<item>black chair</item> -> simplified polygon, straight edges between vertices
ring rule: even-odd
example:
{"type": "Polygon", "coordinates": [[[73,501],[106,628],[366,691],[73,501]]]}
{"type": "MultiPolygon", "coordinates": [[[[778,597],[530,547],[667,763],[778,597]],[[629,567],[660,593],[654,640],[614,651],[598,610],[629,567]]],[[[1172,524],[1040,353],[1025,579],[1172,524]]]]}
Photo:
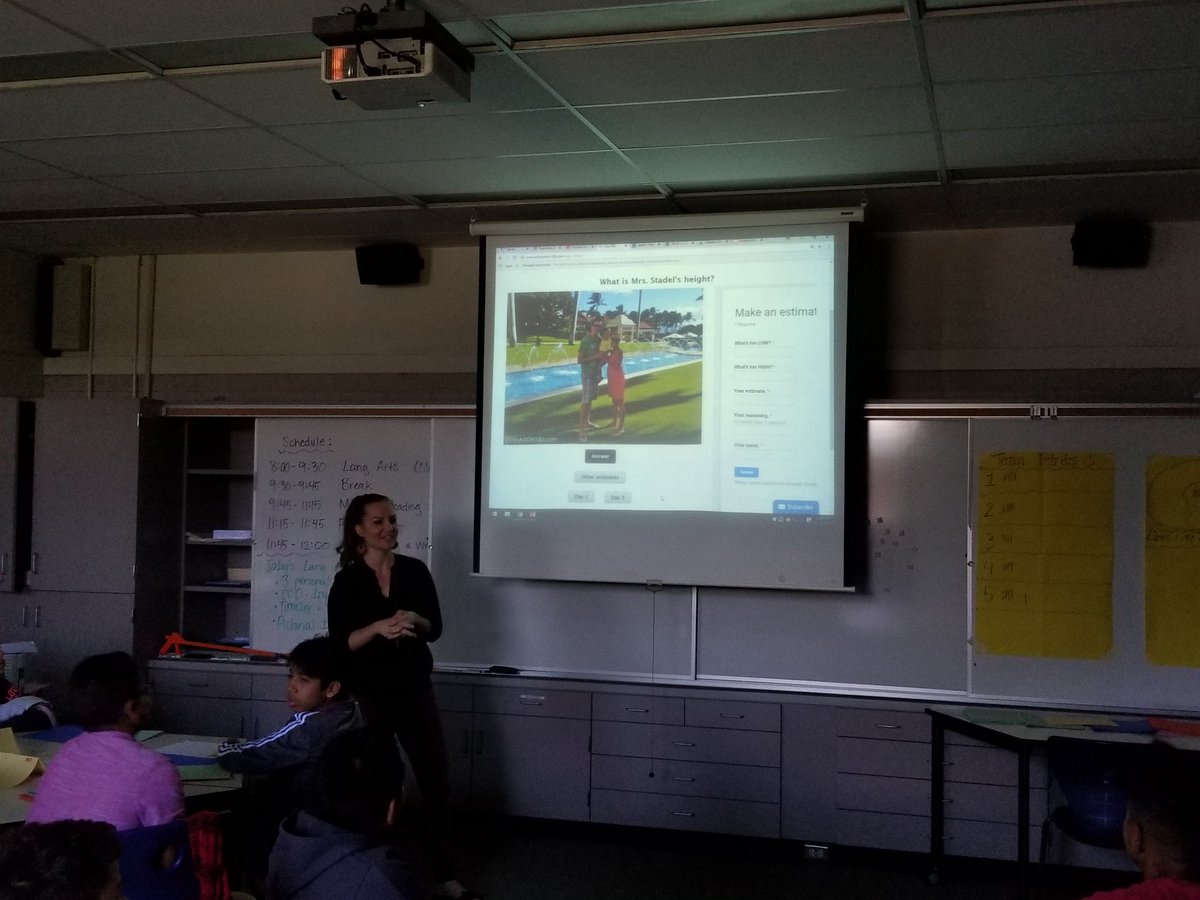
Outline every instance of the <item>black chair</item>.
{"type": "Polygon", "coordinates": [[[1043,824],[1038,872],[1044,873],[1053,826],[1075,842],[1102,848],[1123,849],[1123,830],[1127,801],[1125,774],[1137,766],[1149,748],[1148,744],[1107,742],[1065,737],[1050,737],[1046,744],[1048,771],[1052,785],[1057,784],[1065,802],[1052,810],[1043,824]]]}

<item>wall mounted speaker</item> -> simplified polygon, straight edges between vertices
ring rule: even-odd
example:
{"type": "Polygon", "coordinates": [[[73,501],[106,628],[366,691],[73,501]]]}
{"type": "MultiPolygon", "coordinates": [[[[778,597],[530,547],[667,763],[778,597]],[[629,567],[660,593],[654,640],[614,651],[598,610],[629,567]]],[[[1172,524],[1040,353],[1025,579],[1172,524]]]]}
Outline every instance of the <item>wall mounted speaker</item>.
{"type": "Polygon", "coordinates": [[[385,244],[359,247],[355,249],[357,266],[360,283],[366,285],[406,285],[418,282],[425,264],[417,246],[406,243],[385,244]]]}
{"type": "Polygon", "coordinates": [[[1076,225],[1071,241],[1074,265],[1082,267],[1117,268],[1144,267],[1149,260],[1152,232],[1150,225],[1138,219],[1115,217],[1099,217],[1080,220],[1076,225]]]}

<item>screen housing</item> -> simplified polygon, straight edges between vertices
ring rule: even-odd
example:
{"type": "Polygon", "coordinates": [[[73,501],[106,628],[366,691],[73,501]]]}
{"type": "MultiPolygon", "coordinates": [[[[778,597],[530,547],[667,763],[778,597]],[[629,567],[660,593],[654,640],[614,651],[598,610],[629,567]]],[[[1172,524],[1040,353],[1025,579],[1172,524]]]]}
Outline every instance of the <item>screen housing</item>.
{"type": "MultiPolygon", "coordinates": [[[[775,213],[485,224],[472,227],[481,237],[481,301],[475,570],[478,574],[513,578],[829,590],[845,589],[848,222],[861,221],[861,209],[775,213]],[[605,313],[636,288],[644,305],[656,309],[677,302],[676,290],[701,289],[699,331],[674,330],[673,351],[700,356],[699,442],[634,444],[628,429],[622,440],[588,431],[586,443],[572,443],[560,426],[557,436],[515,433],[506,406],[508,370],[537,370],[554,360],[575,373],[574,387],[562,390],[558,413],[579,402],[578,329],[566,340],[525,347],[526,361],[514,365],[509,346],[518,307],[537,294],[571,294],[576,299],[568,323],[573,330],[584,326],[579,297],[600,294],[597,310],[605,313]],[[758,459],[773,456],[797,466],[810,449],[803,434],[748,452],[728,435],[788,429],[788,417],[803,417],[803,404],[818,404],[828,419],[820,440],[829,453],[818,502],[795,500],[797,489],[780,489],[781,496],[751,512],[726,501],[753,477],[730,486],[731,473],[762,472],[766,467],[738,464],[728,453],[758,459]],[[793,382],[758,382],[757,393],[736,392],[756,377],[744,372],[757,343],[818,340],[777,314],[819,307],[828,336],[828,365],[793,382]],[[781,402],[790,389],[821,382],[815,394],[780,412],[732,418],[735,411],[753,408],[745,400],[781,402]],[[827,259],[780,263],[781,282],[761,252],[813,246],[828,241],[827,259]],[[741,274],[724,258],[741,247],[753,250],[741,274]],[[670,484],[661,502],[646,497],[647,484],[670,484]],[[527,255],[529,269],[513,278],[512,261],[527,255]],[[829,276],[814,277],[815,265],[828,266],[829,276]],[[773,314],[774,322],[751,316],[753,310],[773,314]]],[[[627,409],[631,418],[639,398],[638,375],[627,373],[627,409]]],[[[607,423],[611,405],[602,394],[592,406],[607,423]]],[[[642,315],[626,316],[640,330],[642,315]]],[[[522,349],[524,334],[511,341],[522,349]]]]}

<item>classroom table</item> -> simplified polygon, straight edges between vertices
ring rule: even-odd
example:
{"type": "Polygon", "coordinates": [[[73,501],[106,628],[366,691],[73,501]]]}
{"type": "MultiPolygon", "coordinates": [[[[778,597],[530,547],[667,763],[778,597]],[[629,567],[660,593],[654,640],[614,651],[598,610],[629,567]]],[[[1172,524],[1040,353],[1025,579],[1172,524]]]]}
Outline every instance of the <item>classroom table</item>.
{"type": "MultiPolygon", "coordinates": [[[[1029,896],[1030,757],[1034,750],[1043,747],[1050,737],[1058,736],[1102,742],[1152,743],[1157,735],[1143,733],[1100,732],[1085,728],[1033,727],[1023,724],[971,721],[965,707],[928,707],[925,712],[931,717],[930,864],[930,881],[936,883],[944,855],[945,737],[948,730],[1015,753],[1017,765],[1017,855],[1020,897],[1029,896]]],[[[1165,735],[1158,736],[1183,749],[1200,750],[1200,738],[1165,735]]],[[[1005,710],[1011,716],[1071,715],[1050,710],[1005,710]]],[[[1114,718],[1127,718],[1133,714],[1113,713],[1114,718]]]]}
{"type": "MultiPolygon", "coordinates": [[[[191,811],[200,808],[212,808],[212,801],[231,799],[217,796],[241,790],[242,782],[241,774],[229,774],[224,778],[199,781],[184,781],[183,786],[186,807],[191,811]]],[[[21,797],[36,790],[40,776],[33,776],[14,788],[0,789],[0,826],[24,822],[31,802],[21,797]]],[[[40,740],[25,734],[16,734],[17,749],[23,754],[37,756],[47,765],[63,744],[59,741],[40,740]]],[[[150,749],[161,749],[183,741],[218,742],[225,739],[211,736],[187,735],[162,732],[141,742],[150,749]]]]}

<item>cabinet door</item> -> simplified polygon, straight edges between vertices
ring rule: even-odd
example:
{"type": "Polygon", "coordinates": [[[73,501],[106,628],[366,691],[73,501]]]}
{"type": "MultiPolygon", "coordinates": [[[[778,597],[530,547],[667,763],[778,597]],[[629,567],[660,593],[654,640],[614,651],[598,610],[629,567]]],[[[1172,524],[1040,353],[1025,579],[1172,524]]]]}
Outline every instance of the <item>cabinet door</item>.
{"type": "Polygon", "coordinates": [[[17,501],[18,401],[11,398],[0,398],[0,592],[10,592],[16,590],[14,577],[17,521],[17,501]]]}
{"type": "Polygon", "coordinates": [[[440,714],[447,751],[449,784],[451,800],[457,805],[466,807],[471,805],[472,797],[471,789],[472,747],[472,713],[459,711],[447,711],[443,709],[440,714]]]}
{"type": "Polygon", "coordinates": [[[29,667],[40,680],[48,681],[57,688],[65,684],[73,668],[86,657],[119,649],[128,650],[132,639],[133,594],[105,594],[65,593],[40,591],[23,596],[29,606],[26,615],[29,626],[23,633],[23,639],[35,641],[38,653],[30,657],[29,667]]]}
{"type": "Polygon", "coordinates": [[[202,735],[225,738],[250,738],[253,725],[252,700],[178,695],[155,695],[155,713],[151,725],[175,733],[202,735]]]}
{"type": "Polygon", "coordinates": [[[27,587],[36,590],[133,593],[136,540],[138,465],[138,402],[126,400],[86,400],[54,398],[37,402],[34,439],[32,555],[27,587]]]}
{"type": "Polygon", "coordinates": [[[481,805],[489,810],[513,815],[584,821],[589,819],[588,799],[590,764],[589,747],[590,721],[532,716],[474,714],[475,740],[472,773],[472,790],[481,805]]]}

